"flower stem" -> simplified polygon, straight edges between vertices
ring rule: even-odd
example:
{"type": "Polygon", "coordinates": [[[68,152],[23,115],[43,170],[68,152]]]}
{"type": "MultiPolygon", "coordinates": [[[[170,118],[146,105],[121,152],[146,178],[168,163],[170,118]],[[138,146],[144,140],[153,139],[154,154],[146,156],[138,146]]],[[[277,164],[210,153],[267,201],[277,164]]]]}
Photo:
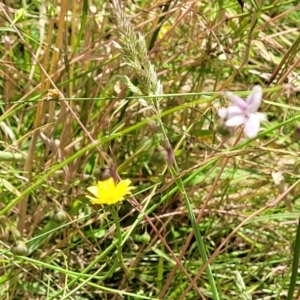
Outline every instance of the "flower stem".
{"type": "Polygon", "coordinates": [[[124,262],[122,252],[122,236],[121,229],[119,221],[118,211],[117,206],[112,206],[111,208],[111,212],[116,226],[117,234],[117,241],[118,239],[117,246],[117,256],[120,263],[127,277],[129,276],[129,271],[124,262]]]}

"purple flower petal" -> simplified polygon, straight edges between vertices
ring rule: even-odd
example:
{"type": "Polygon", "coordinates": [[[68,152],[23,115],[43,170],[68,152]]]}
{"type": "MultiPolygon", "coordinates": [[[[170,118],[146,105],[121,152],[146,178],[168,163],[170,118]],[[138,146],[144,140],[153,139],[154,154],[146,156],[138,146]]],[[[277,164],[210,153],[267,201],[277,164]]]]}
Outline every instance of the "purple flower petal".
{"type": "Polygon", "coordinates": [[[257,112],[256,114],[260,121],[262,122],[266,122],[267,121],[267,117],[266,113],[261,113],[257,112]]]}
{"type": "Polygon", "coordinates": [[[247,137],[252,138],[256,137],[259,131],[260,125],[260,120],[258,116],[257,115],[252,113],[252,114],[248,115],[250,116],[246,119],[244,126],[244,130],[247,137]]]}
{"type": "Polygon", "coordinates": [[[229,127],[233,127],[238,126],[244,124],[245,120],[245,117],[241,115],[237,116],[235,116],[229,119],[225,122],[225,125],[229,127]]]}
{"type": "Polygon", "coordinates": [[[241,116],[243,117],[245,116],[245,112],[244,112],[238,107],[236,106],[232,106],[227,108],[222,108],[218,110],[218,114],[223,120],[230,119],[237,116],[241,116]]]}
{"type": "Polygon", "coordinates": [[[246,110],[248,106],[246,102],[241,98],[229,92],[226,92],[225,95],[231,102],[242,110],[244,111],[246,110]]]}
{"type": "Polygon", "coordinates": [[[248,106],[248,107],[247,111],[250,113],[256,112],[258,109],[261,103],[262,97],[262,90],[261,86],[257,85],[253,87],[252,92],[248,97],[247,96],[246,102],[248,106]]]}
{"type": "Polygon", "coordinates": [[[218,114],[220,118],[225,119],[227,118],[227,108],[222,108],[218,110],[218,114]]]}
{"type": "Polygon", "coordinates": [[[227,108],[227,119],[229,119],[236,116],[245,116],[245,112],[241,110],[238,106],[231,106],[227,108]]]}

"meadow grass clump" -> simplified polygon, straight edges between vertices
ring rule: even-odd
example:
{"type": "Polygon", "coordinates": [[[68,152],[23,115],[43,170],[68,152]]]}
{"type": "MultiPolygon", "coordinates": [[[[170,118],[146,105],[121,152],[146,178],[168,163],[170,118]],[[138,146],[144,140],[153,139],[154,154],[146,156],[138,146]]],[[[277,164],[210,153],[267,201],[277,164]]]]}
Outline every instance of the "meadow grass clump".
{"type": "Polygon", "coordinates": [[[1,52],[0,183],[1,274],[0,299],[279,299],[299,299],[299,263],[300,231],[299,226],[299,104],[299,11],[297,1],[214,1],[109,1],[55,2],[46,4],[42,2],[22,3],[12,0],[0,5],[1,52]]]}

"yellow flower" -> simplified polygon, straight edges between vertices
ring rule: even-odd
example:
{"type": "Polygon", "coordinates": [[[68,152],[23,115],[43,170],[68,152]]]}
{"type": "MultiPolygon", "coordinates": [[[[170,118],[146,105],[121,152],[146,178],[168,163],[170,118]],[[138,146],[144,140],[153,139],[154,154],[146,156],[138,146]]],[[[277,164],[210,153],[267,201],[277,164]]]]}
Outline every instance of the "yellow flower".
{"type": "Polygon", "coordinates": [[[95,185],[88,187],[87,189],[93,196],[86,195],[86,197],[90,200],[92,204],[98,204],[102,205],[104,204],[111,205],[123,200],[125,195],[131,194],[130,190],[135,188],[131,186],[130,187],[131,181],[129,179],[123,180],[122,180],[116,184],[113,178],[111,176],[110,178],[104,181],[100,181],[95,185]]]}
{"type": "Polygon", "coordinates": [[[160,28],[160,30],[158,36],[161,40],[166,34],[169,30],[171,26],[168,24],[165,25],[160,28]]]}

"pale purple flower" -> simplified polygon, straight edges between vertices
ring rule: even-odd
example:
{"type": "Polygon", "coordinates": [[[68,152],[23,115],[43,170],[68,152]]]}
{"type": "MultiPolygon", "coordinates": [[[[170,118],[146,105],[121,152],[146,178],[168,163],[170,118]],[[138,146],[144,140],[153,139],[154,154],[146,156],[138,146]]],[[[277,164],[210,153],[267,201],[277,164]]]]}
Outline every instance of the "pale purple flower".
{"type": "Polygon", "coordinates": [[[234,127],[242,125],[244,126],[244,131],[247,137],[252,138],[256,137],[259,131],[260,127],[260,123],[267,120],[266,114],[257,112],[262,100],[262,90],[261,86],[257,85],[253,87],[252,92],[246,99],[246,101],[239,97],[229,92],[225,92],[225,96],[235,105],[227,108],[222,108],[217,112],[221,118],[225,120],[225,125],[229,127],[234,127]]]}

